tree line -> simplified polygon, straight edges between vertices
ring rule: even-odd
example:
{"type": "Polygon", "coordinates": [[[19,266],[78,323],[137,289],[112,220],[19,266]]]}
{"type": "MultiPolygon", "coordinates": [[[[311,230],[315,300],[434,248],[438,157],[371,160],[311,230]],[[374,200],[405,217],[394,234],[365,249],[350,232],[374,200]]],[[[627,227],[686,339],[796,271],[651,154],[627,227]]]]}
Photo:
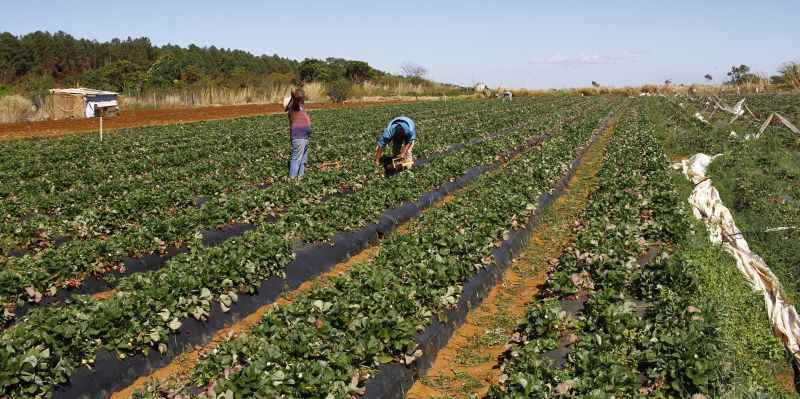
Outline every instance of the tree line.
{"type": "Polygon", "coordinates": [[[0,33],[0,95],[5,91],[13,91],[27,94],[40,93],[57,86],[67,87],[82,86],[117,91],[126,94],[140,94],[143,90],[180,89],[195,87],[226,87],[233,88],[267,86],[277,84],[300,84],[310,82],[321,82],[331,87],[362,83],[368,81],[380,82],[406,80],[418,84],[431,83],[423,78],[424,68],[419,68],[401,77],[375,69],[365,62],[338,58],[294,60],[274,55],[254,55],[246,51],[193,45],[186,47],[172,45],[154,46],[148,37],[117,39],[105,42],[76,38],[62,31],[53,33],[39,31],[19,36],[6,32],[0,33]]]}

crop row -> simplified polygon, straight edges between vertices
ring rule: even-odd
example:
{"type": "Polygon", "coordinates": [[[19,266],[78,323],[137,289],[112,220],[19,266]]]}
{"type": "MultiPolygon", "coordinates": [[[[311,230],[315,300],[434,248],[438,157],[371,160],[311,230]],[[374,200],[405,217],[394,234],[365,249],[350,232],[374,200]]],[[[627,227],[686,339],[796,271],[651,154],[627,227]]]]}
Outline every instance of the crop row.
{"type": "MultiPolygon", "coordinates": [[[[143,249],[153,250],[164,249],[165,244],[151,229],[145,228],[133,232],[129,235],[121,235],[87,241],[75,241],[57,250],[46,250],[33,257],[18,259],[9,259],[2,280],[3,292],[7,294],[18,293],[25,287],[32,287],[37,290],[45,292],[59,281],[80,279],[85,272],[92,271],[99,272],[105,269],[105,265],[119,261],[123,256],[138,253],[143,249]]],[[[304,195],[314,191],[324,193],[325,185],[345,184],[328,176],[315,176],[308,179],[302,186],[281,184],[271,190],[257,190],[248,192],[238,197],[233,195],[225,195],[226,207],[222,209],[215,208],[225,214],[235,215],[250,209],[266,206],[272,214],[279,209],[276,203],[289,202],[293,196],[295,202],[303,200],[304,195]]],[[[199,231],[184,218],[168,218],[160,221],[170,228],[166,229],[173,232],[185,231],[181,234],[187,242],[199,231]]],[[[347,163],[367,164],[352,158],[343,158],[347,163]]],[[[439,141],[447,138],[450,134],[437,134],[439,141]]],[[[203,212],[209,211],[210,206],[204,206],[203,212]]],[[[353,165],[348,165],[348,169],[359,169],[353,165]]],[[[357,184],[367,183],[362,179],[357,184]]],[[[313,197],[305,201],[316,201],[313,197]]]]}
{"type": "MultiPolygon", "coordinates": [[[[109,234],[131,224],[143,224],[138,218],[155,216],[155,211],[165,215],[170,208],[193,207],[196,197],[240,190],[282,174],[288,157],[285,150],[285,117],[270,116],[225,122],[211,122],[134,130],[134,134],[115,135],[101,144],[92,142],[90,137],[81,137],[84,144],[97,145],[98,149],[76,149],[57,140],[35,151],[24,144],[4,144],[9,147],[2,178],[8,182],[1,191],[9,200],[3,203],[2,213],[8,221],[17,224],[14,237],[24,249],[33,244],[44,244],[57,237],[79,238],[92,234],[109,234]],[[161,133],[179,132],[186,138],[178,145],[160,145],[161,133]]],[[[394,109],[374,108],[356,114],[351,110],[336,112],[315,112],[315,123],[325,138],[348,148],[369,139],[380,129],[394,109]]],[[[431,107],[434,111],[412,112],[423,130],[429,121],[435,125],[457,118],[461,119],[475,108],[489,114],[498,111],[479,103],[431,107]]],[[[324,146],[315,145],[315,158],[326,160],[340,148],[327,142],[324,146]]],[[[428,148],[436,142],[435,138],[419,148],[428,148]]],[[[472,123],[480,120],[473,115],[465,122],[472,123]]]]}
{"type": "MultiPolygon", "coordinates": [[[[266,224],[240,238],[229,240],[217,247],[197,249],[191,253],[174,258],[162,269],[152,273],[138,274],[122,280],[115,295],[103,302],[81,297],[73,304],[36,310],[15,326],[3,332],[3,341],[9,343],[0,357],[4,362],[2,381],[6,381],[0,392],[16,396],[41,394],[61,383],[82,363],[91,363],[95,351],[102,347],[110,348],[124,356],[154,346],[161,348],[173,330],[179,329],[183,318],[190,316],[201,320],[205,319],[212,303],[218,301],[230,307],[239,294],[250,292],[264,279],[273,275],[280,275],[292,256],[291,245],[297,237],[325,238],[337,231],[356,227],[379,214],[382,210],[414,198],[427,189],[476,165],[492,161],[504,149],[527,140],[531,135],[531,131],[523,131],[474,146],[393,178],[376,182],[351,195],[335,197],[324,203],[295,203],[275,224],[266,224]],[[33,364],[25,359],[38,359],[33,364]]],[[[553,125],[566,116],[558,114],[541,115],[538,124],[553,125]]]]}
{"type": "MultiPolygon", "coordinates": [[[[55,162],[42,182],[23,176],[8,176],[3,212],[8,222],[16,224],[13,237],[23,248],[34,244],[46,246],[58,237],[73,239],[107,236],[121,229],[149,227],[147,223],[160,217],[175,217],[178,210],[194,209],[199,197],[213,197],[242,190],[280,176],[285,168],[285,140],[279,140],[284,136],[276,121],[283,118],[274,117],[252,118],[208,126],[201,124],[172,126],[174,130],[191,130],[192,141],[164,153],[157,153],[163,149],[144,144],[131,154],[126,147],[115,150],[129,156],[110,163],[99,161],[84,165],[70,165],[69,161],[55,162]],[[237,175],[241,170],[254,167],[265,168],[258,177],[237,175]],[[156,158],[178,158],[175,162],[159,162],[156,158]]],[[[318,129],[325,133],[324,145],[315,144],[315,159],[337,160],[343,150],[361,150],[368,139],[366,129],[379,130],[386,117],[382,108],[355,115],[324,113],[319,114],[318,129]],[[344,118],[350,123],[341,123],[337,117],[344,118]]],[[[452,137],[453,133],[464,133],[466,125],[480,123],[477,117],[472,117],[443,136],[452,137]]],[[[435,123],[449,121],[456,113],[433,114],[430,120],[435,123]]],[[[438,134],[420,146],[421,151],[434,147],[440,139],[438,134]]],[[[68,156],[90,162],[96,157],[73,151],[68,156]]],[[[204,213],[212,213],[201,220],[212,226],[215,220],[213,210],[209,209],[204,213]]],[[[166,230],[157,225],[150,229],[156,234],[166,230]]],[[[60,148],[58,141],[52,145],[51,152],[57,152],[60,148]]],[[[121,135],[118,140],[128,139],[128,135],[121,135]]],[[[424,126],[427,119],[418,121],[424,126]]],[[[206,208],[214,208],[211,202],[206,208]]]]}
{"type": "Polygon", "coordinates": [[[502,367],[501,383],[491,389],[488,398],[541,398],[557,396],[580,397],[687,397],[715,392],[720,354],[714,309],[702,309],[702,304],[691,303],[699,284],[691,262],[679,253],[679,246],[689,232],[689,222],[680,197],[672,186],[663,149],[655,139],[646,121],[633,117],[617,126],[617,133],[610,144],[605,165],[600,173],[600,186],[591,198],[574,243],[560,257],[543,292],[529,311],[512,339],[511,348],[502,367]]]}
{"type": "MultiPolygon", "coordinates": [[[[394,236],[382,244],[378,255],[364,263],[357,264],[346,274],[319,285],[300,295],[287,305],[274,307],[250,333],[222,344],[200,363],[194,373],[194,382],[221,393],[229,391],[235,397],[346,397],[360,391],[360,386],[377,366],[392,362],[409,363],[420,355],[415,342],[416,335],[432,321],[432,316],[448,310],[457,302],[465,282],[485,267],[493,267],[491,251],[511,231],[522,227],[536,207],[538,197],[545,192],[568,170],[571,161],[596,126],[598,118],[594,116],[514,159],[497,172],[479,177],[468,189],[457,193],[446,204],[428,211],[403,235],[394,236]]],[[[167,394],[153,388],[143,396],[155,397],[167,394]]]]}
{"type": "MultiPolygon", "coordinates": [[[[337,157],[343,165],[340,170],[329,173],[315,173],[304,181],[302,185],[276,184],[264,190],[250,190],[238,193],[223,194],[210,200],[200,210],[192,206],[171,217],[156,217],[151,220],[160,227],[145,226],[123,233],[70,242],[60,247],[43,250],[33,256],[5,258],[3,270],[0,274],[0,295],[6,298],[4,302],[9,304],[17,300],[25,288],[30,287],[37,292],[50,292],[63,285],[76,284],[88,273],[100,274],[113,268],[119,269],[124,258],[133,255],[142,255],[154,251],[163,251],[169,246],[191,247],[202,226],[210,221],[214,224],[235,221],[261,223],[299,202],[317,203],[323,195],[330,196],[330,190],[353,190],[367,185],[378,177],[377,173],[368,174],[363,170],[368,162],[364,150],[365,144],[360,142],[361,148],[351,144],[338,147],[330,145],[340,152],[337,157]]],[[[425,148],[438,150],[450,141],[479,136],[474,130],[466,129],[460,124],[451,124],[441,129],[431,127],[429,131],[432,136],[425,148]]],[[[499,129],[512,123],[517,123],[529,114],[521,112],[518,117],[491,118],[487,121],[472,121],[487,129],[499,129]]],[[[547,114],[556,104],[544,103],[528,108],[538,114],[547,114]]]]}

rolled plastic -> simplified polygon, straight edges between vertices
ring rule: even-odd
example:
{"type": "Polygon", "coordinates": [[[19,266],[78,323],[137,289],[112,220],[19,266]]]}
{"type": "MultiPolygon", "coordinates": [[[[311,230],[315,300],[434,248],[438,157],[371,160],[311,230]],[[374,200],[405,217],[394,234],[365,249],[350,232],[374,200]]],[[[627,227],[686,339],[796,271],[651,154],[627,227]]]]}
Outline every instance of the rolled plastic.
{"type": "Polygon", "coordinates": [[[784,345],[792,355],[796,364],[800,367],[800,319],[795,308],[788,300],[784,294],[779,280],[760,256],[752,252],[743,234],[737,227],[730,211],[722,202],[718,191],[706,174],[706,170],[713,160],[722,155],[711,156],[700,153],[673,165],[673,168],[680,170],[696,186],[688,200],[692,207],[695,217],[705,222],[712,242],[720,243],[725,250],[735,258],[737,267],[752,288],[763,295],[768,317],[773,333],[784,345]]]}

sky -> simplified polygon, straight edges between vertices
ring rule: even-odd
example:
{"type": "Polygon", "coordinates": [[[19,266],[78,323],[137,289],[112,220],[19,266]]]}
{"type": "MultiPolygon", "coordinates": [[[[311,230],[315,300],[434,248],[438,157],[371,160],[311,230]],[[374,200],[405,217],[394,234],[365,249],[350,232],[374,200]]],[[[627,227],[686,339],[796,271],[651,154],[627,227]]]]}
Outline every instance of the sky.
{"type": "Polygon", "coordinates": [[[773,75],[782,62],[800,60],[798,37],[800,9],[796,0],[616,1],[533,1],[411,0],[390,2],[345,0],[329,1],[273,1],[147,0],[94,2],[63,0],[0,1],[0,30],[19,35],[38,30],[66,32],[76,37],[103,41],[115,38],[148,36],[156,45],[168,44],[210,46],[240,49],[256,54],[274,54],[295,59],[336,57],[362,60],[381,70],[398,73],[403,62],[413,62],[426,67],[430,79],[468,86],[478,82],[512,88],[557,88],[587,86],[594,80],[603,85],[616,86],[662,83],[669,78],[675,83],[701,83],[705,74],[711,74],[718,83],[732,65],[747,64],[756,72],[773,75]]]}

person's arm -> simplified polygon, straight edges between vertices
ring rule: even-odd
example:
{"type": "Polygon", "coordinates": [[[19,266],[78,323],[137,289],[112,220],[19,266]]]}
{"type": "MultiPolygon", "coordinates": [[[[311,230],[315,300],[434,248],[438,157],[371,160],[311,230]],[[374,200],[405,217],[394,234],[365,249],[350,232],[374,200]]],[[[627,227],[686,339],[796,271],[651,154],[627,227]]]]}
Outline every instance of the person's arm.
{"type": "Polygon", "coordinates": [[[380,145],[377,145],[376,148],[374,161],[374,165],[377,166],[380,164],[380,159],[382,155],[383,149],[384,148],[380,145]]]}
{"type": "Polygon", "coordinates": [[[408,126],[410,127],[406,133],[406,140],[408,141],[401,150],[401,156],[405,158],[412,149],[416,140],[416,130],[415,126],[413,122],[408,126]]]}
{"type": "Polygon", "coordinates": [[[383,153],[383,149],[391,140],[393,132],[390,124],[378,139],[376,149],[374,163],[376,166],[380,164],[380,159],[383,153]]]}
{"type": "Polygon", "coordinates": [[[400,157],[405,158],[412,149],[415,143],[415,141],[412,141],[406,144],[405,144],[401,150],[401,152],[400,157]]]}

